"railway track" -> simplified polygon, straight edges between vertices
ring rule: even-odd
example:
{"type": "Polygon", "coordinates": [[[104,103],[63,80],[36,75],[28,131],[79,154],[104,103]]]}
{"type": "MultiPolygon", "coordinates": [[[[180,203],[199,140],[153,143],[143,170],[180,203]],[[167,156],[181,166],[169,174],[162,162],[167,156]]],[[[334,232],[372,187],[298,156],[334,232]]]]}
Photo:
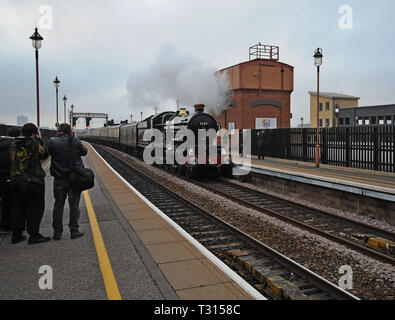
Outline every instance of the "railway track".
{"type": "Polygon", "coordinates": [[[204,246],[211,252],[227,264],[248,282],[266,296],[273,299],[308,300],[354,300],[358,298],[269,247],[253,238],[224,221],[199,207],[162,185],[128,163],[107,149],[94,145],[95,149],[112,167],[116,171],[152,203],[204,246]]]}
{"type": "Polygon", "coordinates": [[[225,197],[242,205],[275,217],[288,222],[342,244],[381,261],[395,265],[395,247],[389,244],[395,243],[395,234],[369,225],[326,212],[269,195],[265,193],[222,180],[205,182],[193,181],[193,183],[214,193],[225,197]]]}

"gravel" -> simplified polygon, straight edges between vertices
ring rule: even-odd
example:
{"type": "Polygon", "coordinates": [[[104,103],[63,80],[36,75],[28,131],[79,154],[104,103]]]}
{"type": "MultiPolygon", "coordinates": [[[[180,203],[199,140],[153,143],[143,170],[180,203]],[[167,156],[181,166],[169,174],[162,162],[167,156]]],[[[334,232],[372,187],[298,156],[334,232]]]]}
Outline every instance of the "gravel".
{"type": "MultiPolygon", "coordinates": [[[[179,177],[172,175],[161,169],[147,165],[141,161],[117,150],[110,150],[131,164],[167,186],[172,190],[243,231],[337,285],[341,276],[338,269],[344,265],[351,266],[353,274],[353,289],[347,290],[362,299],[369,300],[395,300],[395,267],[391,265],[380,262],[325,238],[311,233],[255,210],[247,208],[218,195],[213,194],[198,186],[179,177]]],[[[359,217],[353,213],[340,211],[325,207],[324,209],[336,214],[343,215],[367,223],[373,223],[368,217],[359,217]]],[[[373,221],[376,226],[390,231],[394,230],[380,221],[373,221]]],[[[307,201],[290,197],[286,198],[305,204],[307,201]]],[[[271,194],[270,190],[263,189],[256,186],[250,185],[252,187],[271,194]]],[[[321,205],[316,208],[322,209],[321,205]]]]}
{"type": "Polygon", "coordinates": [[[328,207],[306,200],[300,198],[296,196],[290,195],[284,195],[258,185],[254,185],[249,183],[241,182],[237,180],[232,179],[223,179],[223,180],[246,187],[286,200],[294,202],[299,204],[304,205],[320,210],[324,211],[343,217],[359,222],[374,226],[381,229],[391,232],[395,233],[395,226],[390,224],[384,220],[376,217],[361,215],[350,211],[337,209],[328,207]]]}

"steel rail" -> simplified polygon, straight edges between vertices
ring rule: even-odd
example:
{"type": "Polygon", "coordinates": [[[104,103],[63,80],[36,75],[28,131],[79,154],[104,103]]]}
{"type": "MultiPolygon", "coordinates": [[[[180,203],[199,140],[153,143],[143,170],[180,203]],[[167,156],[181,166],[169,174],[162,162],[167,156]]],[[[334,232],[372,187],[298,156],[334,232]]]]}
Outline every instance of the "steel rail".
{"type": "MultiPolygon", "coordinates": [[[[215,224],[224,228],[224,232],[229,232],[233,234],[238,238],[245,241],[253,249],[258,250],[270,257],[277,263],[279,263],[292,273],[293,271],[301,279],[308,281],[322,290],[332,298],[344,300],[358,300],[358,298],[345,290],[344,290],[284,255],[242,231],[220,218],[200,207],[176,193],[133,166],[105,147],[93,145],[95,149],[105,157],[106,153],[110,155],[107,160],[114,170],[119,171],[110,163],[118,160],[118,165],[131,172],[139,176],[146,182],[158,188],[153,194],[159,194],[159,189],[166,194],[166,200],[171,198],[176,200],[179,205],[183,205],[194,210],[195,213],[202,215],[209,219],[215,224]]],[[[152,187],[148,188],[150,195],[146,198],[160,209],[161,204],[155,203],[155,199],[149,198],[153,195],[152,187]]],[[[147,191],[139,190],[143,187],[135,186],[144,196],[147,191]]],[[[161,195],[157,201],[163,201],[163,195],[161,195]]],[[[196,220],[198,224],[198,218],[192,218],[196,220]]],[[[123,176],[122,172],[117,172],[123,176]]],[[[133,185],[133,181],[129,182],[133,185]]],[[[200,242],[201,239],[196,239],[200,242]]],[[[129,178],[123,177],[127,180],[129,178]]]]}
{"type": "Polygon", "coordinates": [[[289,217],[274,210],[255,204],[223,191],[218,188],[218,184],[221,183],[228,186],[259,195],[259,194],[275,201],[286,203],[286,204],[300,209],[304,209],[326,215],[338,220],[346,222],[357,227],[361,227],[368,229],[377,234],[391,239],[395,238],[395,234],[370,225],[343,217],[324,211],[313,208],[287,200],[270,195],[263,192],[251,189],[247,187],[221,181],[216,183],[217,187],[213,187],[209,184],[200,182],[193,180],[194,184],[242,205],[260,212],[268,214],[281,220],[298,226],[304,229],[315,233],[345,245],[365,254],[381,261],[395,265],[395,258],[391,256],[355,242],[336,235],[314,226],[289,217]]]}

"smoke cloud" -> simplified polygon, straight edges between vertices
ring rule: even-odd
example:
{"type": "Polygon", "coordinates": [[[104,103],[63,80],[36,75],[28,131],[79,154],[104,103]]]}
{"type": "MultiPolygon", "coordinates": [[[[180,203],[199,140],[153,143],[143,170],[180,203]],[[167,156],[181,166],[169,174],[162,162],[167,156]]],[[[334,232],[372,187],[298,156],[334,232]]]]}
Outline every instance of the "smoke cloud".
{"type": "Polygon", "coordinates": [[[166,46],[161,48],[153,63],[146,68],[136,71],[131,72],[127,84],[127,98],[130,105],[136,111],[140,110],[153,111],[155,108],[162,109],[166,106],[175,106],[177,98],[180,106],[191,107],[197,103],[202,103],[206,105],[206,112],[218,114],[227,107],[228,100],[232,94],[230,87],[229,76],[225,73],[216,73],[215,66],[206,65],[201,61],[191,55],[180,53],[170,46],[166,46]]]}

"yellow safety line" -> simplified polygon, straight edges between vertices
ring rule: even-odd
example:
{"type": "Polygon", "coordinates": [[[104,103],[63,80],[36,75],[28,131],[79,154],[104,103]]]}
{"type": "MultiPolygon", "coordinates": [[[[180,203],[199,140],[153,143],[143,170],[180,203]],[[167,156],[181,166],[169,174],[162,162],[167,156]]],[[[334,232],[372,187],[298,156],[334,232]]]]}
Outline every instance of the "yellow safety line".
{"type": "Polygon", "coordinates": [[[118,287],[106,249],[99,226],[96,217],[88,191],[86,189],[83,193],[87,209],[93,236],[97,254],[102,275],[105,287],[107,294],[109,300],[122,300],[118,287]]]}
{"type": "MultiPolygon", "coordinates": [[[[326,174],[328,176],[321,175],[322,177],[326,177],[330,178],[331,175],[341,177],[351,182],[358,182],[362,183],[361,180],[366,180],[370,182],[372,181],[377,183],[373,185],[376,186],[381,186],[378,184],[389,184],[393,185],[394,183],[393,181],[385,180],[380,180],[366,177],[350,176],[346,176],[341,174],[331,173],[323,171],[318,173],[326,174]]],[[[295,168],[291,166],[283,165],[273,165],[265,163],[260,164],[260,163],[250,161],[254,164],[274,168],[283,169],[287,169],[290,171],[297,171],[301,172],[305,171],[305,173],[317,174],[317,171],[315,170],[304,168],[295,168]],[[298,170],[292,170],[293,168],[298,170]]]]}

